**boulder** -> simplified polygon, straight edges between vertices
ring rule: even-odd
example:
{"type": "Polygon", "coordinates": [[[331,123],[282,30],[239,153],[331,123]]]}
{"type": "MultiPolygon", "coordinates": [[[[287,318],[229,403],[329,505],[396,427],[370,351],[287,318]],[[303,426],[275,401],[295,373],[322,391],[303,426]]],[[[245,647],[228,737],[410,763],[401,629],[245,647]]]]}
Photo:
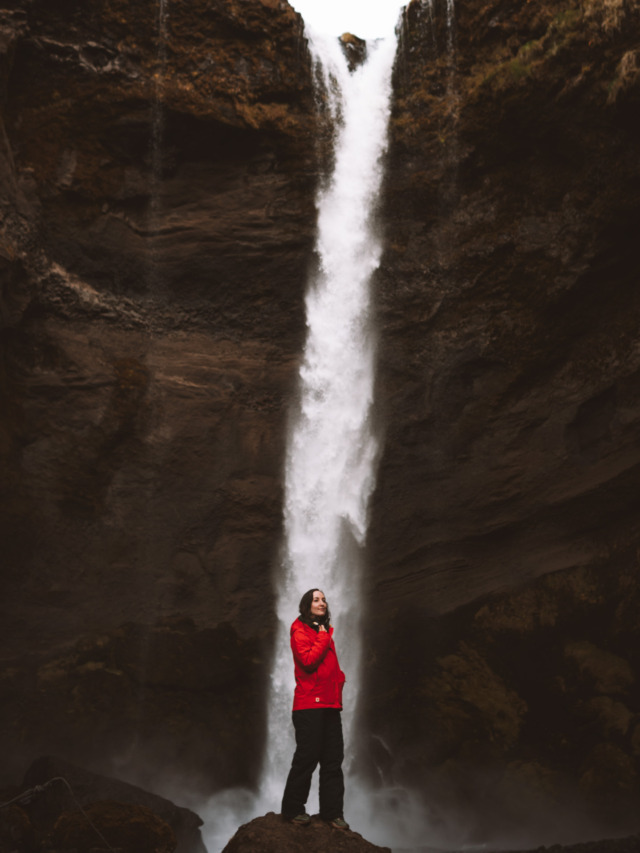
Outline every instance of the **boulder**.
{"type": "Polygon", "coordinates": [[[239,828],[237,832],[225,847],[222,853],[328,853],[392,853],[388,848],[374,845],[352,830],[340,830],[332,828],[316,815],[307,826],[296,826],[285,820],[279,815],[271,812],[266,815],[255,819],[239,828]]]}

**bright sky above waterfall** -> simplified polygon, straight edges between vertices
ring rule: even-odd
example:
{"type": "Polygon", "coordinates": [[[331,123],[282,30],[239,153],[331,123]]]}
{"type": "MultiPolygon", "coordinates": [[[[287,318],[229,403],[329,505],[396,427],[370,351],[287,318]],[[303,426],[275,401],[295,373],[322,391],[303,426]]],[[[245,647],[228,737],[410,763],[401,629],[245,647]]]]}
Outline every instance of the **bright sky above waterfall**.
{"type": "Polygon", "coordinates": [[[359,37],[367,39],[385,36],[392,33],[398,18],[400,10],[409,0],[350,0],[289,0],[290,4],[302,15],[305,21],[317,31],[338,36],[345,32],[350,32],[359,37]]]}

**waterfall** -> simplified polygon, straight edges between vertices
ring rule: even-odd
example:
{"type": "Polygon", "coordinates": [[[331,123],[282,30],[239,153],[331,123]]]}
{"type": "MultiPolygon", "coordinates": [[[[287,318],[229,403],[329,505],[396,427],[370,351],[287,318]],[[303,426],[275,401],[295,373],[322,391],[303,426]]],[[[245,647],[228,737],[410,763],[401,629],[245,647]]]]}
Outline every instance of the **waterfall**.
{"type": "Polygon", "coordinates": [[[368,503],[374,484],[378,447],[371,424],[374,378],[375,336],[371,326],[370,278],[380,262],[381,245],[373,219],[382,177],[381,159],[385,149],[390,99],[390,79],[395,50],[395,39],[380,40],[368,46],[368,60],[350,74],[338,40],[312,36],[310,45],[331,102],[330,111],[337,120],[333,173],[318,195],[317,270],[310,280],[306,301],[307,339],[299,381],[299,400],[292,417],[285,476],[285,544],[282,570],[277,577],[279,631],[269,701],[268,749],[263,787],[270,792],[276,809],[293,752],[291,709],[294,681],[288,628],[297,615],[299,598],[306,590],[317,586],[325,592],[331,610],[339,659],[348,679],[345,691],[345,731],[347,746],[359,686],[360,652],[361,551],[366,537],[368,503]]]}
{"type": "Polygon", "coordinates": [[[455,67],[455,43],[456,39],[455,24],[455,0],[446,0],[446,18],[447,40],[447,49],[451,62],[455,67]]]}

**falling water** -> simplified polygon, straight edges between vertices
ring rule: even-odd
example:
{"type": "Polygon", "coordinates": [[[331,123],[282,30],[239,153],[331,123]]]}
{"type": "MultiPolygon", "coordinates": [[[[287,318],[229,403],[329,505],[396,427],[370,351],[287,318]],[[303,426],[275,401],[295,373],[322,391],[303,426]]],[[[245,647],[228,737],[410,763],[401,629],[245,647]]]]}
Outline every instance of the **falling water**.
{"type": "Polygon", "coordinates": [[[380,263],[381,247],[373,216],[382,178],[381,159],[385,149],[390,98],[390,74],[395,52],[394,38],[369,45],[367,62],[350,74],[337,39],[312,40],[312,50],[322,70],[333,116],[342,116],[336,133],[334,172],[319,196],[317,250],[320,266],[310,283],[306,303],[308,332],[300,379],[299,404],[294,414],[287,455],[285,485],[285,549],[282,572],[277,579],[279,634],[272,678],[265,787],[280,796],[292,754],[290,713],[294,683],[288,631],[302,593],[313,586],[324,589],[331,609],[338,652],[348,680],[345,692],[345,718],[347,737],[358,689],[360,661],[360,633],[357,614],[361,597],[361,550],[366,536],[368,500],[373,489],[378,448],[371,423],[374,377],[375,338],[371,326],[370,277],[380,263]]]}
{"type": "Polygon", "coordinates": [[[455,0],[446,0],[446,17],[447,39],[447,48],[451,62],[455,66],[456,31],[455,26],[455,0]]]}
{"type": "Polygon", "coordinates": [[[153,294],[158,290],[161,282],[158,239],[159,240],[162,209],[161,197],[165,127],[165,114],[163,104],[167,58],[168,0],[158,0],[156,28],[157,38],[156,67],[153,76],[154,92],[151,113],[151,137],[149,154],[151,175],[150,186],[150,196],[147,220],[147,230],[149,241],[149,259],[148,290],[153,294]]]}

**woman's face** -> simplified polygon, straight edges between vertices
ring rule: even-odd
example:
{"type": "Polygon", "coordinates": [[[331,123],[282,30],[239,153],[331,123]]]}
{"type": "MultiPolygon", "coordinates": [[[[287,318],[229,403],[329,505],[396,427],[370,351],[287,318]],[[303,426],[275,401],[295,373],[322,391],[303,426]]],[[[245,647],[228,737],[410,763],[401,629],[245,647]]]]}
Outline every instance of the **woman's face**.
{"type": "Polygon", "coordinates": [[[313,594],[313,598],[310,609],[311,615],[316,617],[325,616],[327,609],[327,603],[323,592],[317,589],[313,594]]]}

